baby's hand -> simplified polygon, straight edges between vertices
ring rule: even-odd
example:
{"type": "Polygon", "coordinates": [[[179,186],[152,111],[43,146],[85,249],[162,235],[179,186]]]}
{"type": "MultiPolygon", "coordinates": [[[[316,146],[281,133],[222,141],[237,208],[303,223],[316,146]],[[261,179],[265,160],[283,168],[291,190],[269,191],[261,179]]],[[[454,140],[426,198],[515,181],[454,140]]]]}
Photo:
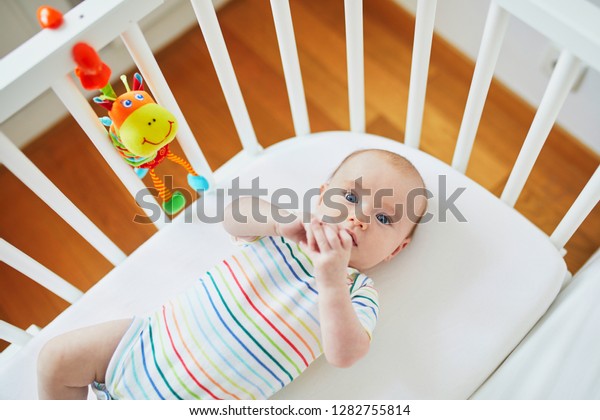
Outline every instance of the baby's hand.
{"type": "Polygon", "coordinates": [[[290,223],[277,223],[276,230],[278,235],[297,243],[306,242],[306,230],[304,225],[299,217],[290,223]]]}
{"type": "Polygon", "coordinates": [[[314,264],[318,282],[334,283],[346,278],[346,269],[348,265],[353,242],[351,237],[348,232],[337,225],[333,225],[327,224],[313,217],[310,224],[306,228],[306,243],[314,264]]]}

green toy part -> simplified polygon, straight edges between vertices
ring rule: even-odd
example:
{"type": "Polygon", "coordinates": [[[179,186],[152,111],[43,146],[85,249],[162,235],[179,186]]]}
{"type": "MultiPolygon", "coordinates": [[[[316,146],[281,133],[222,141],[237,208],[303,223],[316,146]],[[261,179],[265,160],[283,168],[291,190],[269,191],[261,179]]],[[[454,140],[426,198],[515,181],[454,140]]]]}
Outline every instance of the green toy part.
{"type": "Polygon", "coordinates": [[[180,211],[185,208],[186,202],[185,196],[176,190],[172,195],[172,197],[168,201],[164,201],[162,205],[163,209],[168,215],[172,215],[180,211]]]}

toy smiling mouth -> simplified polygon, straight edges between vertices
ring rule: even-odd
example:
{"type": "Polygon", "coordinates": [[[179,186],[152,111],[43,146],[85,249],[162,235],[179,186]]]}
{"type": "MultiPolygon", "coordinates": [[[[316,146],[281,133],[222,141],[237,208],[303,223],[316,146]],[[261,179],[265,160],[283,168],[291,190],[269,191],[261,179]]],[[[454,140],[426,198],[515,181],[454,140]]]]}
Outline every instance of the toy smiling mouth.
{"type": "Polygon", "coordinates": [[[164,142],[169,136],[171,134],[172,128],[174,121],[168,121],[169,125],[169,129],[167,133],[164,138],[160,141],[158,142],[154,142],[150,141],[144,137],[143,140],[142,144],[149,143],[153,145],[158,145],[164,142]]]}

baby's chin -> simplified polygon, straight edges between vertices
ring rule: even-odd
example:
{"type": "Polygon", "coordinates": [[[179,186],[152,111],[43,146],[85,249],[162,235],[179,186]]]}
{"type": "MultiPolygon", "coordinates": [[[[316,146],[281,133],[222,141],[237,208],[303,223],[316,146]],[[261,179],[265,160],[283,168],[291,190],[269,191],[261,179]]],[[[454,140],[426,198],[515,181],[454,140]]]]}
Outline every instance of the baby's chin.
{"type": "Polygon", "coordinates": [[[373,262],[363,261],[359,258],[355,258],[351,255],[348,266],[351,268],[353,268],[362,272],[366,271],[373,268],[377,266],[383,262],[383,260],[373,262]]]}

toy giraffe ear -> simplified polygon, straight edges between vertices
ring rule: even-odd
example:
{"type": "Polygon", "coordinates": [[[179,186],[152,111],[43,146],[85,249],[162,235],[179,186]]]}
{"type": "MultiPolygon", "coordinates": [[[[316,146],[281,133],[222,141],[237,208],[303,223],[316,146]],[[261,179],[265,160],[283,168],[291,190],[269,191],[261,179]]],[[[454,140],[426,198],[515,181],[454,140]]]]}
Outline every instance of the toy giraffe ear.
{"type": "Polygon", "coordinates": [[[111,111],[114,103],[114,101],[111,101],[103,99],[99,97],[94,97],[93,99],[94,103],[95,103],[110,111],[111,111]]]}
{"type": "Polygon", "coordinates": [[[136,72],[133,77],[133,90],[135,91],[144,89],[143,88],[143,80],[141,75],[140,74],[136,72]]]}

